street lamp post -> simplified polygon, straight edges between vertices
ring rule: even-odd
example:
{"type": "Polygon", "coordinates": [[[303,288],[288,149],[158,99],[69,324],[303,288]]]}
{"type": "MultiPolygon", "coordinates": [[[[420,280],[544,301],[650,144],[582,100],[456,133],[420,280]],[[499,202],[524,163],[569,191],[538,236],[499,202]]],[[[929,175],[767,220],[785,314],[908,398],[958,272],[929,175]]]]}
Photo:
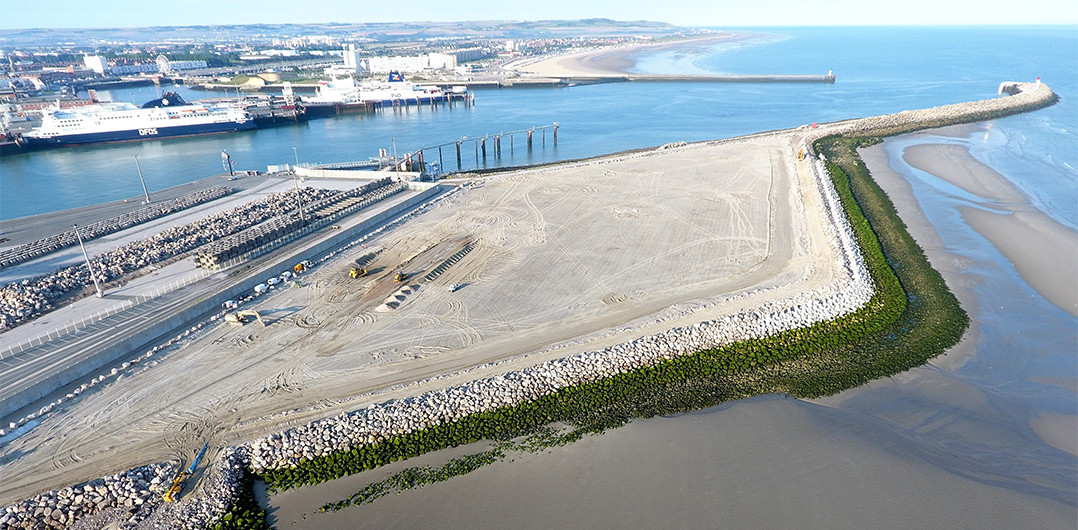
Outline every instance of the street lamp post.
{"type": "Polygon", "coordinates": [[[395,138],[391,138],[391,140],[393,148],[393,155],[395,167],[395,172],[399,172],[399,168],[400,166],[399,161],[397,158],[397,152],[395,144],[395,138]]]}
{"type": "Polygon", "coordinates": [[[296,146],[293,146],[291,147],[294,153],[295,159],[295,163],[297,167],[299,164],[297,148],[296,146]]]}
{"type": "Polygon", "coordinates": [[[145,198],[145,202],[147,205],[151,203],[150,197],[148,193],[147,187],[142,174],[140,165],[139,164],[137,154],[134,157],[138,173],[144,192],[145,198]]]}
{"type": "Polygon", "coordinates": [[[301,215],[301,219],[305,219],[305,205],[303,199],[302,193],[300,191],[298,184],[298,176],[294,171],[293,173],[294,183],[297,196],[301,206],[300,211],[301,215]]]}
{"type": "Polygon", "coordinates": [[[89,273],[96,289],[97,297],[102,298],[104,293],[99,285],[95,275],[82,239],[81,238],[81,234],[79,233],[77,224],[73,224],[73,226],[86,262],[89,273]]]}

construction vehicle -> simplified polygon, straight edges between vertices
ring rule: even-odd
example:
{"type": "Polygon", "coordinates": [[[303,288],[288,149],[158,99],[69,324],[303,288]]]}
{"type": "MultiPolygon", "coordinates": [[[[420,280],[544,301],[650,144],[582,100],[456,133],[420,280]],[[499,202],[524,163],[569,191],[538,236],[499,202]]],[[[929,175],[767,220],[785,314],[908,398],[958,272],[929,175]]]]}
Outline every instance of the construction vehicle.
{"type": "Polygon", "coordinates": [[[403,272],[399,271],[395,274],[394,281],[397,282],[403,282],[406,278],[407,280],[407,274],[403,272]]]}
{"type": "Polygon", "coordinates": [[[350,278],[354,279],[366,276],[368,273],[367,269],[362,267],[351,267],[349,274],[350,278]]]}
{"type": "Polygon", "coordinates": [[[229,313],[225,315],[225,319],[228,323],[243,325],[250,321],[248,317],[254,317],[263,327],[267,326],[261,318],[259,313],[254,310],[243,310],[233,313],[229,313]]]}
{"type": "Polygon", "coordinates": [[[166,502],[174,502],[177,496],[182,490],[187,479],[192,476],[197,466],[205,454],[208,448],[208,441],[199,452],[189,467],[185,470],[180,472],[174,480],[171,486],[163,497],[166,502]]]}
{"type": "Polygon", "coordinates": [[[296,273],[303,272],[313,267],[313,263],[308,260],[304,260],[297,264],[292,268],[296,273]]]}

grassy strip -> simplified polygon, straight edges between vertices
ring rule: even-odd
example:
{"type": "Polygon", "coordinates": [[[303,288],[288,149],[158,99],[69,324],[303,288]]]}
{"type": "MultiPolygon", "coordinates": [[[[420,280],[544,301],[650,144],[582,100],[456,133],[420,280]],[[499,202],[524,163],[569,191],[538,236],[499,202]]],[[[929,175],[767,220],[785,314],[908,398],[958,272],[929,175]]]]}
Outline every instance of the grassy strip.
{"type": "Polygon", "coordinates": [[[316,484],[428,452],[487,439],[508,440],[554,421],[566,421],[588,431],[618,426],[633,418],[697,410],[732,399],[780,391],[799,397],[818,397],[858,386],[872,379],[895,374],[921,364],[958,342],[969,320],[907,231],[888,198],[872,180],[854,150],[859,141],[831,137],[816,144],[833,161],[827,166],[877,289],[867,306],[850,315],[761,339],[745,341],[662,362],[657,365],[566,388],[536,400],[481,413],[374,444],[303,461],[295,467],[268,471],[259,476],[274,491],[316,484]]]}

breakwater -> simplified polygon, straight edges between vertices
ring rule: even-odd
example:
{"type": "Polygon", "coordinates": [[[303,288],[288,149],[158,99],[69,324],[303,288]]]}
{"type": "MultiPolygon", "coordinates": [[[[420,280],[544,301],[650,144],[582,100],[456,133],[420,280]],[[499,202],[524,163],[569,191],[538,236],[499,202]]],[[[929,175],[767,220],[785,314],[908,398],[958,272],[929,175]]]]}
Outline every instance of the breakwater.
{"type": "MultiPolygon", "coordinates": [[[[341,448],[354,447],[352,440],[363,440],[361,444],[419,425],[425,418],[452,417],[449,404],[460,403],[476,407],[502,399],[533,399],[541,394],[541,388],[524,388],[529,381],[569,384],[574,368],[579,376],[591,377],[593,367],[587,363],[578,367],[570,360],[579,358],[602,364],[603,369],[615,368],[619,361],[634,362],[634,355],[626,345],[602,350],[606,352],[624,352],[624,359],[612,360],[599,356],[592,358],[578,356],[545,364],[535,368],[495,377],[411,399],[391,402],[276,434],[226,451],[227,459],[218,461],[220,472],[241,473],[243,468],[236,461],[247,462],[251,469],[286,464],[298,456],[281,454],[273,449],[288,444],[289,449],[300,450],[303,456],[323,453],[336,445],[341,448]],[[374,433],[361,438],[357,427],[372,426],[374,433]],[[506,388],[506,396],[488,395],[499,388],[506,388]],[[248,460],[246,454],[250,448],[252,455],[248,460]]],[[[739,314],[757,316],[758,320],[745,322],[733,320],[735,326],[745,325],[768,334],[802,322],[811,323],[811,316],[846,310],[845,304],[857,304],[857,294],[844,298],[838,296],[822,299],[798,297],[739,314]]],[[[722,329],[728,329],[729,317],[678,329],[634,342],[650,351],[667,349],[660,355],[677,356],[680,351],[661,341],[665,339],[690,346],[707,347],[707,341],[722,337],[722,329]]],[[[858,281],[860,267],[856,260],[850,261],[847,250],[855,248],[844,227],[833,227],[835,258],[848,286],[858,281]]],[[[1038,108],[1054,102],[1054,94],[1039,89],[1024,94],[1036,97],[1003,99],[1004,106],[988,105],[992,117],[1038,108]]],[[[935,126],[935,117],[930,112],[921,114],[896,114],[874,123],[898,132],[935,126]]],[[[825,124],[819,128],[784,132],[822,136],[835,133],[840,127],[859,134],[874,133],[871,124],[851,122],[825,124]]],[[[987,111],[982,102],[940,107],[955,124],[973,120],[970,114],[987,111]]],[[[822,164],[815,160],[813,167],[826,209],[834,212],[833,189],[828,181],[821,180],[822,164]]],[[[221,498],[208,495],[191,501],[205,508],[197,513],[210,513],[223,503],[221,498]]],[[[810,294],[828,296],[829,288],[810,294]]],[[[828,287],[839,287],[841,280],[828,287]]]]}
{"type": "Polygon", "coordinates": [[[671,82],[732,83],[835,83],[836,76],[830,72],[825,75],[708,75],[638,74],[580,75],[573,75],[562,77],[526,77],[499,79],[461,81],[451,83],[456,86],[465,86],[469,89],[496,88],[560,86],[624,82],[671,82]]]}

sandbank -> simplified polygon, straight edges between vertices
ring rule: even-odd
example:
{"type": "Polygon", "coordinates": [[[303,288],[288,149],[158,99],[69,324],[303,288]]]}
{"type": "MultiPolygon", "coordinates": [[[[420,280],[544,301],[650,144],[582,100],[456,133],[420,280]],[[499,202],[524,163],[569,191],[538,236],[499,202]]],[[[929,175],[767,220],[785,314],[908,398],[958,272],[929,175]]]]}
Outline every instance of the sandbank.
{"type": "Polygon", "coordinates": [[[1067,414],[1048,413],[1044,412],[1029,420],[1030,426],[1047,444],[1072,454],[1078,455],[1078,416],[1067,414]]]}
{"type": "Polygon", "coordinates": [[[529,64],[518,65],[519,70],[543,77],[605,76],[626,75],[635,64],[634,56],[646,50],[656,50],[690,46],[701,47],[738,38],[734,33],[711,36],[643,44],[623,45],[551,57],[529,64]]]}
{"type": "Polygon", "coordinates": [[[1047,300],[1073,315],[1078,316],[1078,276],[1074,265],[1078,262],[1078,232],[1058,222],[1034,207],[1023,193],[1002,175],[974,158],[966,146],[954,144],[922,144],[905,148],[903,159],[913,167],[931,174],[984,200],[977,202],[978,206],[964,206],[958,208],[971,227],[991,242],[1014,266],[1023,279],[1047,300]]]}
{"type": "Polygon", "coordinates": [[[911,166],[936,176],[968,192],[988,200],[1004,203],[1024,203],[1029,201],[1024,194],[1011,182],[991,168],[973,157],[966,146],[959,144],[920,144],[907,147],[904,151],[903,158],[911,166]]]}
{"type": "Polygon", "coordinates": [[[1078,316],[1078,275],[1075,268],[1078,263],[1078,233],[1036,210],[1018,210],[1007,213],[995,213],[974,207],[958,207],[968,224],[987,239],[1010,261],[1021,276],[1039,293],[1052,303],[1073,315],[1078,316]]]}

